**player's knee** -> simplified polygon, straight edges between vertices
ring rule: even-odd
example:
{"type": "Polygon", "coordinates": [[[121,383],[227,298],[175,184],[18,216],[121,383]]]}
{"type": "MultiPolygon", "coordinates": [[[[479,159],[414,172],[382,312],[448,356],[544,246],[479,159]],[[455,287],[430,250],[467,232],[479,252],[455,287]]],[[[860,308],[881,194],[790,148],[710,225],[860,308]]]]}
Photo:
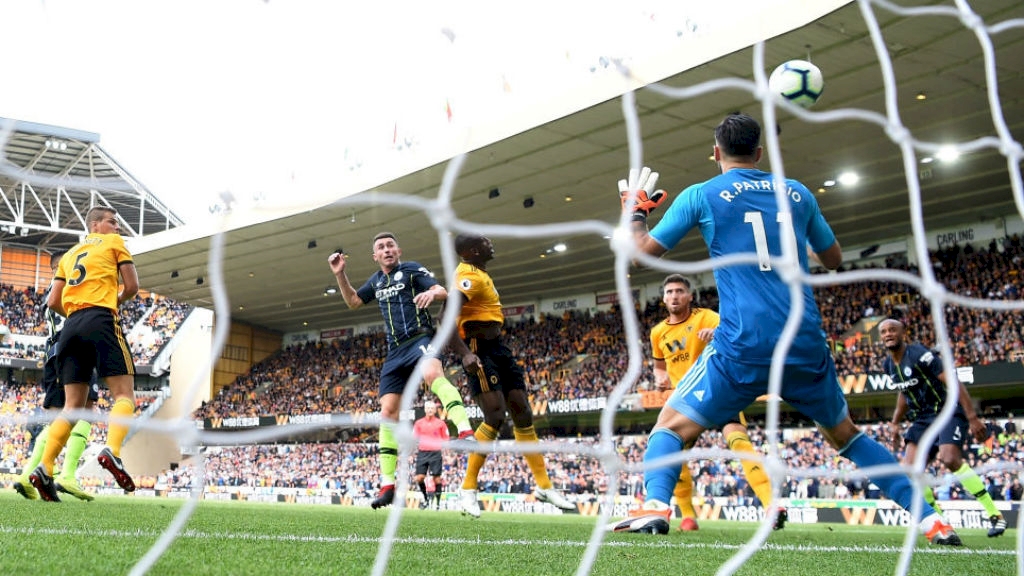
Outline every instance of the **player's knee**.
{"type": "Polygon", "coordinates": [[[944,453],[944,450],[940,450],[939,459],[948,470],[954,472],[960,469],[964,463],[961,455],[954,453],[944,453]]]}
{"type": "Polygon", "coordinates": [[[722,429],[723,435],[727,436],[730,434],[738,432],[746,434],[747,428],[741,424],[736,422],[730,422],[725,424],[722,429]]]}
{"type": "Polygon", "coordinates": [[[425,361],[421,366],[423,377],[427,386],[431,386],[436,379],[444,376],[444,373],[442,365],[440,361],[432,358],[430,361],[425,361]]]}
{"type": "Polygon", "coordinates": [[[830,428],[820,427],[827,441],[836,449],[842,449],[854,439],[860,431],[850,418],[848,417],[835,426],[830,428]]]}
{"type": "Polygon", "coordinates": [[[533,425],[532,410],[531,412],[528,407],[525,411],[518,412],[510,410],[511,415],[514,425],[518,428],[526,428],[533,425]]]}
{"type": "Polygon", "coordinates": [[[489,412],[484,414],[484,421],[487,425],[496,430],[500,430],[505,421],[505,417],[503,412],[489,412]]]}

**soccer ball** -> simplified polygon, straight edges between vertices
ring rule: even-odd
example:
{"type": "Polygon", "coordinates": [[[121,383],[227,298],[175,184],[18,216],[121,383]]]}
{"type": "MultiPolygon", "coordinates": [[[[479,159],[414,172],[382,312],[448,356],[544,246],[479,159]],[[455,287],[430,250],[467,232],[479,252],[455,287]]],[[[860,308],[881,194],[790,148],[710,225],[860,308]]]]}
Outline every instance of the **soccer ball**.
{"type": "Polygon", "coordinates": [[[770,90],[795,104],[804,108],[808,108],[814,104],[823,92],[824,82],[820,69],[810,62],[802,60],[790,60],[778,66],[772,73],[768,81],[770,90]]]}

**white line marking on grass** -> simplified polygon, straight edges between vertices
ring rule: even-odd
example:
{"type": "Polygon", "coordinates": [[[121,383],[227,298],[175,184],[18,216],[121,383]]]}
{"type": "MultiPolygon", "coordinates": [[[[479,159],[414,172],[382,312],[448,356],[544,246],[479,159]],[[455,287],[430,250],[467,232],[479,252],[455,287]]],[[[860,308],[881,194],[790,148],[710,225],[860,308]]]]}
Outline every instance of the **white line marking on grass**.
{"type": "MultiPolygon", "coordinates": [[[[382,539],[378,537],[357,536],[279,535],[228,532],[216,533],[185,530],[179,537],[203,540],[225,540],[326,543],[379,544],[382,539]]],[[[398,537],[393,542],[401,544],[416,544],[432,546],[441,544],[497,546],[563,546],[586,547],[588,541],[553,540],[503,539],[499,540],[451,538],[398,537]]],[[[0,533],[32,535],[73,536],[95,536],[117,538],[157,537],[162,533],[157,531],[92,530],[60,529],[0,526],[0,533]]],[[[900,554],[901,546],[861,546],[857,545],[833,546],[782,544],[765,543],[760,549],[774,551],[793,552],[900,554]]],[[[734,550],[740,548],[742,544],[678,542],[659,539],[632,541],[605,541],[602,546],[617,548],[668,548],[718,550],[734,550]]],[[[991,556],[1016,556],[1016,550],[982,549],[939,547],[915,548],[915,553],[991,556]]]]}

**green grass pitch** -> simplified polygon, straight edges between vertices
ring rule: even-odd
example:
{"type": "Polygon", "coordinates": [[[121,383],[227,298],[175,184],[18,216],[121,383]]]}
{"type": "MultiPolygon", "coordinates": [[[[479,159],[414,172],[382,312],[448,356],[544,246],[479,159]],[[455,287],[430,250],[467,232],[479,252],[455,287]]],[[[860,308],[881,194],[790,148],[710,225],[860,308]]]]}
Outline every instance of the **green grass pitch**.
{"type": "MultiPolygon", "coordinates": [[[[316,505],[201,502],[183,532],[149,572],[155,575],[258,575],[263,574],[370,575],[389,510],[316,505]]],[[[90,504],[72,500],[56,504],[24,500],[7,488],[0,495],[0,572],[5,574],[126,575],[156,540],[183,504],[176,500],[102,496],[90,504]]],[[[575,575],[594,524],[595,518],[487,513],[475,521],[452,511],[405,510],[386,572],[395,575],[575,575]]],[[[849,576],[894,574],[904,533],[903,529],[828,524],[792,525],[771,535],[766,545],[736,574],[754,576],[849,576]]],[[[673,532],[666,536],[608,534],[592,571],[593,575],[711,575],[755,532],[756,524],[706,520],[698,533],[673,532]]],[[[980,529],[960,532],[966,544],[963,549],[933,548],[920,536],[909,573],[924,575],[1010,575],[1016,573],[1016,530],[991,540],[980,529]]]]}

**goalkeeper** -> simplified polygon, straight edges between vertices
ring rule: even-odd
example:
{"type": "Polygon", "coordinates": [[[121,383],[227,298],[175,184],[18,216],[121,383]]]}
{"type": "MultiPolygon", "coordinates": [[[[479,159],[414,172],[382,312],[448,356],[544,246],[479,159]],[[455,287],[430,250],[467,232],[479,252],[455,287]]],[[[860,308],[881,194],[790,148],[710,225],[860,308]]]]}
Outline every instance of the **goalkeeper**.
{"type": "MultiPolygon", "coordinates": [[[[837,269],[842,262],[842,250],[810,190],[794,179],[784,180],[756,168],[762,154],[760,125],[751,117],[740,113],[728,115],[715,129],[713,152],[722,174],[684,189],[652,231],[647,228],[648,215],[666,199],[665,191],[656,190],[657,174],[647,170],[631,172],[629,180],[618,183],[623,207],[627,212],[636,249],[654,257],[662,256],[696,227],[700,231],[712,257],[756,255],[756,262],[739,262],[713,270],[720,298],[720,324],[713,337],[663,408],[644,452],[646,463],[672,455],[692,444],[705,429],[720,426],[767,391],[774,357],[784,327],[794,332],[783,361],[781,398],[817,424],[830,444],[861,468],[899,464],[887,449],[861,432],[852,421],[824,335],[821,317],[809,284],[793,289],[780,273],[778,260],[786,246],[799,266],[787,272],[807,274],[810,255],[829,269],[837,269]],[[802,314],[793,327],[786,324],[798,297],[802,314]]],[[[921,512],[919,528],[933,544],[959,546],[962,540],[940,514],[919,496],[915,498],[909,476],[899,473],[871,477],[887,496],[909,511],[916,502],[921,512]]],[[[682,467],[678,464],[645,469],[646,502],[639,514],[652,517],[659,531],[667,531],[670,512],[668,504],[682,467]]],[[[613,524],[612,529],[628,530],[627,525],[644,529],[643,522],[613,524]]]]}
{"type": "MultiPolygon", "coordinates": [[[[670,389],[673,383],[680,383],[686,373],[695,363],[698,357],[712,337],[719,322],[719,315],[711,310],[693,306],[693,295],[690,282],[681,274],[671,274],[662,282],[662,299],[669,316],[652,328],[650,336],[654,366],[655,381],[661,389],[670,389]]],[[[698,531],[697,515],[692,502],[693,494],[693,481],[689,467],[684,464],[674,492],[681,515],[679,531],[698,531]]],[[[741,463],[746,479],[766,510],[772,505],[772,495],[770,481],[759,461],[752,459],[742,459],[741,463]]],[[[757,454],[749,438],[744,417],[742,413],[732,419],[721,429],[729,450],[757,454]]],[[[773,529],[783,529],[788,516],[784,508],[780,508],[773,529]]]]}

